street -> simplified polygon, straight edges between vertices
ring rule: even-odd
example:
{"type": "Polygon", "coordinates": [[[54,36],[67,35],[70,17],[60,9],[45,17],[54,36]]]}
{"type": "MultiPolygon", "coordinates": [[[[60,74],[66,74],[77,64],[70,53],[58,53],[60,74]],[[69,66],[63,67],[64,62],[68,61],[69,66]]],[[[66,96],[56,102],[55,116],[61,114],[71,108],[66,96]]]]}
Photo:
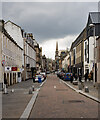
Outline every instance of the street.
{"type": "Polygon", "coordinates": [[[47,80],[43,87],[41,89],[38,95],[37,99],[29,117],[30,118],[98,118],[98,103],[88,98],[77,93],[68,87],[59,80],[56,76],[57,75],[48,75],[47,80]]]}
{"type": "Polygon", "coordinates": [[[21,118],[21,117],[28,105],[31,100],[32,103],[31,99],[34,98],[34,94],[30,94],[28,93],[30,86],[34,85],[35,89],[35,93],[37,89],[40,88],[40,89],[33,105],[31,106],[32,108],[29,112],[28,109],[27,108],[27,112],[30,114],[26,117],[30,119],[33,118],[98,118],[98,102],[91,100],[91,99],[76,92],[63,83],[55,74],[50,74],[47,76],[47,80],[44,83],[42,87],[41,84],[43,83],[37,83],[39,82],[33,83],[33,81],[32,80],[24,81],[22,82],[8,87],[8,94],[3,94],[2,116],[5,119],[3,120],[10,118],[10,119],[17,118],[21,118]],[[14,93],[11,93],[11,89],[14,89],[14,93]]]}
{"type": "Polygon", "coordinates": [[[43,2],[40,0],[37,2],[25,2],[25,0],[22,2],[4,2],[1,0],[0,4],[0,8],[2,12],[0,22],[0,100],[0,119],[5,120],[16,120],[20,120],[43,119],[55,118],[58,120],[58,118],[72,120],[73,118],[80,119],[91,119],[96,120],[100,118],[99,112],[100,110],[100,45],[100,1],[92,2],[79,2],[80,0],[75,2],[59,1],[51,1],[43,2]]]}

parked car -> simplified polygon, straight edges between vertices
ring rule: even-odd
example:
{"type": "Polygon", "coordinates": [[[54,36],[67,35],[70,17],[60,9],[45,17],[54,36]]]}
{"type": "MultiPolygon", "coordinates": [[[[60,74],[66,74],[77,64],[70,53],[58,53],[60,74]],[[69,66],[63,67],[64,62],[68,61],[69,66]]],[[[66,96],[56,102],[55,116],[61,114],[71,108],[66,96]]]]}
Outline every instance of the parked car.
{"type": "Polygon", "coordinates": [[[45,72],[48,74],[50,74],[50,71],[45,72]]]}
{"type": "Polygon", "coordinates": [[[42,75],[44,77],[44,81],[45,80],[47,76],[45,72],[41,72],[40,75],[42,75]]]}
{"type": "Polygon", "coordinates": [[[57,75],[60,79],[63,79],[65,74],[64,72],[58,72],[57,75]]]}
{"type": "Polygon", "coordinates": [[[66,73],[64,76],[63,80],[68,81],[72,80],[71,79],[71,73],[66,73]]]}
{"type": "Polygon", "coordinates": [[[44,79],[43,75],[39,74],[36,74],[35,77],[35,82],[39,82],[39,78],[40,78],[42,82],[44,79]]]}
{"type": "Polygon", "coordinates": [[[64,80],[64,77],[66,73],[62,72],[61,75],[61,79],[64,80]]]}

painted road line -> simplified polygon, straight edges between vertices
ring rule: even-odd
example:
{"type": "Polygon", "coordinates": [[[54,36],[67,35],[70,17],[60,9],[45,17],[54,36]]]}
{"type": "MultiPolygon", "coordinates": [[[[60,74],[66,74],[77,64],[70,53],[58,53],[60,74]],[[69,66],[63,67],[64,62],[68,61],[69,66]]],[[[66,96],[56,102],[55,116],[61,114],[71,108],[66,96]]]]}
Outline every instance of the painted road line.
{"type": "MultiPolygon", "coordinates": [[[[34,95],[32,97],[30,101],[24,111],[19,120],[22,120],[24,117],[24,120],[27,120],[29,116],[33,106],[36,100],[38,93],[40,90],[40,88],[39,88],[34,92],[33,93],[34,95]]],[[[42,87],[43,86],[47,79],[39,86],[42,87]]]]}
{"type": "Polygon", "coordinates": [[[100,100],[99,99],[88,94],[83,92],[84,91],[80,91],[79,93],[85,96],[88,96],[86,97],[93,99],[91,100],[95,100],[95,101],[100,103],[100,100]]]}
{"type": "Polygon", "coordinates": [[[22,120],[24,117],[24,120],[27,120],[29,116],[33,106],[36,100],[38,93],[38,91],[35,91],[34,94],[31,99],[24,111],[19,120],[22,120]]]}
{"type": "Polygon", "coordinates": [[[95,101],[100,103],[100,100],[99,99],[88,94],[83,92],[84,91],[78,90],[76,89],[64,81],[61,81],[64,83],[69,87],[75,91],[91,99],[95,101]]]}
{"type": "Polygon", "coordinates": [[[77,89],[76,89],[64,81],[62,81],[62,82],[72,89],[77,92],[77,89]]]}

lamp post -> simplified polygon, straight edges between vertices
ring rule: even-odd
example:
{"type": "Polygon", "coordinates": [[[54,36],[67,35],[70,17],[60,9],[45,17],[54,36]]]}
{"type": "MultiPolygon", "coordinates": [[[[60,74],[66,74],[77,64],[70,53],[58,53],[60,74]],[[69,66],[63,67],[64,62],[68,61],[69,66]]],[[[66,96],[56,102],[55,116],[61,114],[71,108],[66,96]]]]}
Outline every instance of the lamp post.
{"type": "Polygon", "coordinates": [[[93,32],[94,42],[94,67],[93,65],[94,69],[94,75],[93,78],[94,76],[93,80],[94,78],[93,83],[94,87],[95,85],[95,62],[96,64],[95,57],[95,40],[96,42],[95,35],[95,25],[94,24],[90,24],[89,27],[92,28],[93,28],[93,32]]]}

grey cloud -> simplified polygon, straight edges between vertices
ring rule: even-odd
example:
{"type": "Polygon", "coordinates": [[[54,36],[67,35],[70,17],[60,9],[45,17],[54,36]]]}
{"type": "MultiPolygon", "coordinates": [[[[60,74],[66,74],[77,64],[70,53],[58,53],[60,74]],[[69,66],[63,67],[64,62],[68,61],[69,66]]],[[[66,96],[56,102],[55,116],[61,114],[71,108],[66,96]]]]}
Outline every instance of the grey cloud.
{"type": "Polygon", "coordinates": [[[49,39],[55,39],[64,37],[68,35],[74,35],[80,33],[85,26],[86,24],[89,11],[97,11],[98,9],[98,3],[93,2],[89,3],[90,2],[82,3],[83,2],[77,3],[56,3],[51,3],[33,2],[29,3],[21,2],[23,3],[18,2],[16,3],[3,3],[3,18],[6,20],[10,19],[11,20],[22,27],[24,29],[28,32],[32,32],[37,40],[37,41],[42,42],[49,39]]]}

